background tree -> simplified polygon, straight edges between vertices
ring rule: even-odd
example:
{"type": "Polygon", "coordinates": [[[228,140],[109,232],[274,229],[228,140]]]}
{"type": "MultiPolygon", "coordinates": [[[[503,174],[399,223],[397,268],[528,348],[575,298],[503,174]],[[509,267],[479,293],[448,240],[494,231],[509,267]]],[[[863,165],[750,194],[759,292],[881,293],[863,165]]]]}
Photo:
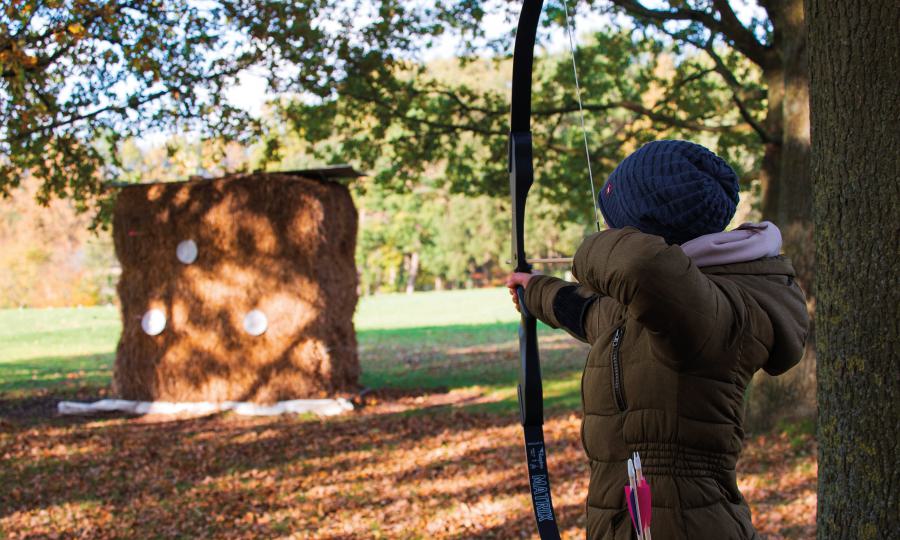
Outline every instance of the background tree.
{"type": "Polygon", "coordinates": [[[394,70],[400,54],[411,54],[428,43],[410,40],[410,36],[440,35],[444,27],[462,24],[467,18],[451,14],[453,3],[441,12],[389,0],[377,4],[312,0],[293,2],[259,2],[252,0],[216,0],[204,3],[175,0],[11,0],[0,11],[0,194],[6,195],[28,174],[40,179],[39,201],[45,203],[52,197],[72,198],[85,210],[102,197],[104,181],[120,176],[119,144],[130,137],[188,130],[207,138],[250,140],[260,134],[258,121],[228,101],[228,92],[248,68],[257,67],[265,73],[270,93],[292,93],[318,100],[333,93],[333,81],[348,77],[372,77],[394,70]]]}
{"type": "Polygon", "coordinates": [[[759,174],[762,188],[762,213],[764,218],[774,220],[783,230],[787,252],[794,260],[807,293],[814,296],[814,269],[812,242],[812,212],[809,164],[809,97],[803,0],[758,0],[766,16],[752,19],[748,25],[742,24],[735,10],[753,5],[746,2],[722,0],[667,0],[662,8],[650,7],[638,0],[610,0],[618,9],[631,16],[642,27],[652,26],[670,36],[677,42],[706,52],[713,62],[715,74],[729,87],[734,105],[745,122],[753,128],[765,150],[759,174]],[[721,41],[761,69],[766,96],[759,95],[755,86],[749,86],[714,46],[721,41]],[[761,102],[764,98],[767,106],[763,118],[753,112],[753,101],[761,102]]]}
{"type": "MultiPolygon", "coordinates": [[[[636,0],[569,2],[571,7],[626,15],[612,21],[609,28],[583,41],[578,53],[596,170],[606,173],[634,147],[653,138],[681,136],[699,140],[736,161],[744,174],[760,180],[763,217],[777,221],[785,234],[788,251],[798,265],[805,288],[814,295],[809,167],[808,87],[802,0],[754,3],[720,0],[681,0],[647,5],[636,0]],[[763,159],[749,163],[730,154],[757,154],[763,159]]],[[[396,147],[397,165],[385,174],[403,183],[418,165],[447,156],[454,188],[496,194],[505,190],[502,173],[508,101],[505,88],[498,91],[489,84],[499,74],[509,77],[496,62],[479,84],[460,83],[411,64],[385,78],[350,78],[339,82],[335,96],[342,96],[344,106],[376,118],[386,133],[402,129],[404,137],[396,147]],[[489,147],[484,167],[473,167],[471,157],[489,147]]],[[[571,178],[577,169],[584,170],[578,151],[572,71],[568,54],[561,54],[552,62],[545,62],[535,75],[534,129],[537,142],[544,150],[540,163],[547,178],[571,178]]],[[[343,105],[337,100],[326,109],[286,108],[286,117],[314,124],[323,111],[339,113],[343,105]]],[[[561,34],[565,11],[561,1],[547,2],[545,39],[552,31],[561,34]]],[[[365,137],[359,137],[343,150],[364,162],[373,159],[379,148],[365,137]]],[[[564,182],[554,182],[553,197],[584,197],[583,191],[563,193],[564,182]]],[[[513,40],[508,35],[492,43],[493,49],[508,54],[513,40]]],[[[478,50],[460,50],[463,60],[472,61],[478,50]]],[[[510,19],[515,19],[520,3],[508,2],[510,19]]],[[[334,128],[351,134],[352,123],[335,123],[334,128]]],[[[472,22],[479,23],[480,8],[470,8],[472,22]]]]}
{"type": "Polygon", "coordinates": [[[900,65],[900,6],[892,0],[832,2],[808,0],[812,111],[812,153],[819,290],[817,307],[819,327],[817,336],[819,420],[818,538],[874,539],[900,529],[900,515],[897,511],[900,470],[897,466],[897,434],[900,430],[900,380],[898,376],[898,308],[897,285],[900,280],[896,255],[900,250],[900,233],[895,218],[900,199],[897,180],[900,175],[900,129],[900,90],[896,78],[900,65]]]}
{"type": "MultiPolygon", "coordinates": [[[[341,142],[319,155],[325,161],[350,158],[374,174],[374,181],[396,192],[411,190],[434,170],[441,171],[442,187],[455,194],[491,196],[505,201],[508,196],[506,156],[510,62],[505,56],[493,58],[467,58],[460,66],[457,60],[406,65],[390,78],[350,79],[339,85],[333,98],[314,104],[284,99],[278,109],[284,121],[311,144],[327,135],[341,142]]],[[[691,137],[717,149],[728,157],[749,184],[758,166],[756,158],[762,147],[733,106],[728,86],[704,76],[712,71],[711,61],[695,53],[684,54],[672,44],[648,38],[641,32],[611,30],[589,35],[578,52],[584,91],[593,168],[599,180],[638,145],[657,138],[691,137]]],[[[592,228],[591,198],[569,52],[539,54],[535,72],[533,122],[539,179],[534,190],[553,206],[556,219],[581,223],[584,233],[592,228]]],[[[750,85],[758,77],[754,67],[729,54],[750,85]]],[[[553,233],[551,225],[536,237],[553,233]]]]}

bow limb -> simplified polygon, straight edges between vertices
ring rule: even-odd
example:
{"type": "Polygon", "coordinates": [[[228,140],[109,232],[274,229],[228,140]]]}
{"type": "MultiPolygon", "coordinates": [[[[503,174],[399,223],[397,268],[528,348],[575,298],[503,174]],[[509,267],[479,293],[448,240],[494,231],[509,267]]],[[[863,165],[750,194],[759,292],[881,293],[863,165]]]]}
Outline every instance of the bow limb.
{"type": "Polygon", "coordinates": [[[543,0],[524,0],[518,24],[514,46],[510,120],[509,155],[510,186],[512,198],[512,255],[516,272],[530,272],[531,268],[525,255],[524,244],[524,227],[525,205],[528,192],[534,181],[532,140],[530,127],[531,115],[531,99],[533,58],[536,34],[542,8],[543,0]]]}

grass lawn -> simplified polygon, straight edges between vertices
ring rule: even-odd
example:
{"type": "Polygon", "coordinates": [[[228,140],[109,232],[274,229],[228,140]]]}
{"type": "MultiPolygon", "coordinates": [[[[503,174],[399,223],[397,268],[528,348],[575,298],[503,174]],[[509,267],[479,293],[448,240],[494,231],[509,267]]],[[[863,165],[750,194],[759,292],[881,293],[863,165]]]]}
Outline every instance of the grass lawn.
{"type": "MultiPolygon", "coordinates": [[[[510,303],[506,289],[477,289],[470,290],[384,295],[362,298],[355,318],[363,372],[362,385],[374,388],[457,388],[477,386],[496,391],[502,405],[485,405],[514,409],[514,386],[517,375],[517,314],[510,303]]],[[[106,386],[111,378],[115,349],[121,327],[118,308],[110,307],[0,310],[0,398],[21,398],[37,394],[66,396],[106,386]]],[[[579,396],[577,388],[578,372],[583,361],[582,347],[560,332],[542,326],[541,333],[548,346],[544,358],[548,405],[576,406],[579,396]]]]}
{"type": "Polygon", "coordinates": [[[109,383],[114,353],[121,328],[118,310],[112,306],[88,308],[20,309],[0,310],[0,395],[23,395],[42,389],[65,388],[80,385],[102,386],[109,383]]]}
{"type": "MultiPolygon", "coordinates": [[[[51,407],[60,398],[94,398],[103,394],[110,377],[120,325],[116,308],[0,310],[0,539],[79,538],[95,539],[138,538],[454,539],[535,537],[514,398],[518,367],[517,316],[504,289],[379,296],[362,300],[356,318],[364,385],[375,389],[361,409],[328,420],[302,416],[250,418],[227,414],[196,418],[101,416],[90,418],[58,418],[51,407]],[[22,415],[22,410],[40,410],[40,414],[22,415]]],[[[808,426],[789,426],[749,439],[739,467],[739,482],[753,509],[755,525],[771,540],[815,536],[815,442],[808,426]]],[[[584,538],[584,499],[590,474],[580,445],[580,373],[587,347],[545,326],[540,330],[547,408],[548,458],[563,538],[584,538]]]]}

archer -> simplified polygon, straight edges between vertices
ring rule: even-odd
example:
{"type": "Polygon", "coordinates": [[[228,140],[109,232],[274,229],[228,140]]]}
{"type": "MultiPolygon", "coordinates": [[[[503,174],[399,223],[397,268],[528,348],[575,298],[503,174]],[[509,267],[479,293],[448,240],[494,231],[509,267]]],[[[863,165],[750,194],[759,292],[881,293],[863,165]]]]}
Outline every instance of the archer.
{"type": "Polygon", "coordinates": [[[644,473],[653,487],[653,532],[657,539],[757,539],[749,509],[736,485],[735,467],[742,446],[743,396],[754,373],[761,368],[771,375],[782,374],[801,360],[809,323],[804,294],[795,282],[792,263],[780,255],[781,234],[773,223],[745,224],[732,231],[722,232],[734,215],[738,198],[738,177],[725,161],[700,145],[684,141],[658,141],[647,144],[625,159],[612,173],[600,191],[597,203],[609,228],[586,238],[575,254],[572,272],[578,283],[524,272],[513,272],[507,280],[516,306],[543,322],[591,345],[582,380],[584,447],[592,466],[587,502],[587,538],[592,539],[620,538],[621,527],[630,527],[622,486],[628,481],[623,463],[635,452],[640,453],[644,473]]]}

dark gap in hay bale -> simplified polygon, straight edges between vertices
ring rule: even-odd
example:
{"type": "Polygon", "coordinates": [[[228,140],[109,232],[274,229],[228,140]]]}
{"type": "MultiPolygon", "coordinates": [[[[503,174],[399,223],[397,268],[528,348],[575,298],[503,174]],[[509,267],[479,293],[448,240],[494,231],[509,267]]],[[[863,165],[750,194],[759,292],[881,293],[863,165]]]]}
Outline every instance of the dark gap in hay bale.
{"type": "Polygon", "coordinates": [[[317,397],[356,389],[359,373],[356,339],[352,319],[357,301],[357,276],[354,259],[358,217],[347,187],[337,183],[275,173],[231,176],[220,179],[130,186],[121,189],[114,212],[113,230],[116,252],[123,268],[118,288],[122,308],[123,332],[117,349],[113,388],[123,399],[189,401],[245,400],[264,403],[287,399],[317,397]],[[168,318],[165,330],[155,337],[144,334],[140,318],[151,308],[162,309],[168,318]],[[242,322],[246,312],[259,308],[268,317],[268,330],[257,338],[245,332],[242,322]],[[175,257],[177,243],[190,239],[198,244],[198,256],[193,264],[185,265],[175,257]]]}

